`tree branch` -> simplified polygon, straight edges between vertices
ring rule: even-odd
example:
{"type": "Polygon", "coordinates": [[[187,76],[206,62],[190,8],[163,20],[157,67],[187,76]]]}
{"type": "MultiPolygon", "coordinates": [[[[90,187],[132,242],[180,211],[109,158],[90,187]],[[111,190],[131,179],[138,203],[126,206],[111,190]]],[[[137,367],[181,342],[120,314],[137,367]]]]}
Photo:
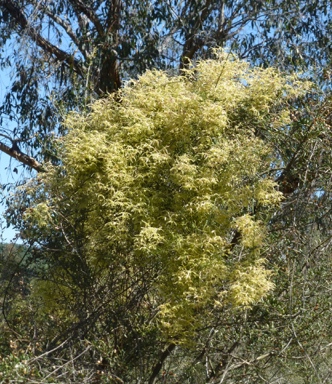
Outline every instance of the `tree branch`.
{"type": "Polygon", "coordinates": [[[43,168],[42,164],[38,162],[38,161],[24,153],[19,150],[17,146],[16,147],[10,147],[5,144],[1,142],[0,143],[0,151],[1,151],[5,153],[11,157],[37,171],[38,172],[42,172],[43,168]]]}
{"type": "Polygon", "coordinates": [[[112,4],[111,4],[109,9],[108,12],[106,26],[107,24],[107,34],[111,33],[113,34],[117,34],[116,38],[117,36],[118,38],[118,33],[120,25],[119,23],[120,21],[121,1],[117,0],[112,0],[112,4]]]}
{"type": "Polygon", "coordinates": [[[112,4],[110,6],[107,17],[107,32],[106,30],[107,35],[112,35],[112,44],[105,43],[103,46],[101,58],[101,62],[99,82],[98,88],[96,89],[97,93],[103,95],[107,93],[117,91],[121,86],[121,82],[118,63],[117,54],[115,49],[119,43],[119,35],[121,11],[121,2],[118,0],[112,0],[112,4]]]}
{"type": "Polygon", "coordinates": [[[87,56],[87,52],[83,49],[83,45],[77,37],[77,36],[72,29],[70,24],[65,21],[52,12],[50,9],[47,8],[43,9],[43,10],[48,17],[54,21],[61,27],[65,30],[67,34],[78,48],[79,48],[82,54],[86,59],[87,56]]]}
{"type": "Polygon", "coordinates": [[[70,66],[72,66],[76,73],[83,77],[83,71],[80,64],[78,60],[71,55],[52,44],[40,35],[29,23],[25,15],[20,8],[15,5],[11,0],[0,0],[0,6],[7,10],[9,14],[10,14],[22,31],[25,30],[28,36],[41,48],[46,52],[50,54],[55,56],[59,61],[66,62],[70,66]]]}
{"type": "MultiPolygon", "coordinates": [[[[193,27],[192,26],[192,31],[189,36],[187,34],[185,42],[182,55],[180,61],[180,69],[184,69],[187,68],[190,62],[195,54],[204,44],[204,40],[196,37],[197,32],[200,30],[204,22],[209,15],[211,10],[210,8],[211,4],[211,0],[207,0],[205,4],[201,11],[195,15],[195,19],[193,27]]],[[[187,3],[182,12],[182,17],[184,17],[185,13],[188,12],[189,3],[187,3]]]]}
{"type": "Polygon", "coordinates": [[[80,0],[70,0],[70,2],[74,8],[75,9],[80,12],[84,14],[92,23],[95,27],[100,37],[104,37],[105,35],[105,31],[103,26],[95,13],[92,8],[91,8],[86,5],[80,0]]]}
{"type": "Polygon", "coordinates": [[[154,384],[161,369],[164,362],[167,358],[172,352],[175,348],[177,346],[173,343],[169,345],[161,355],[158,362],[155,365],[152,370],[152,373],[149,379],[148,384],[154,384]]]}

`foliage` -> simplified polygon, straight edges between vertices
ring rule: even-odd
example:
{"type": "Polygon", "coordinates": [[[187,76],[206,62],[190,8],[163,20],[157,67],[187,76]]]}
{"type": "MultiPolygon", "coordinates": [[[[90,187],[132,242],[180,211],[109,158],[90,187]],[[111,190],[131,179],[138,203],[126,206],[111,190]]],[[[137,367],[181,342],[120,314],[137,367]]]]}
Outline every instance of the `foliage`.
{"type": "Polygon", "coordinates": [[[219,324],[222,312],[238,317],[269,293],[274,286],[264,257],[267,247],[267,226],[273,213],[280,205],[283,198],[270,174],[281,164],[274,147],[263,140],[259,133],[262,129],[277,133],[286,130],[290,122],[289,103],[307,92],[309,85],[293,76],[284,76],[272,69],[250,68],[248,64],[217,50],[215,59],[200,62],[176,78],[159,71],[150,71],[129,84],[116,94],[93,104],[87,115],[70,114],[67,120],[68,134],[57,142],[61,153],[61,166],[48,166],[47,172],[40,174],[19,191],[12,205],[15,212],[24,211],[19,223],[22,236],[38,241],[32,252],[33,260],[39,261],[40,275],[31,281],[32,299],[38,300],[39,316],[48,318],[44,341],[49,349],[93,335],[105,343],[113,357],[107,360],[107,369],[125,382],[136,382],[138,375],[153,382],[160,373],[161,366],[153,368],[148,362],[158,361],[158,350],[165,349],[165,360],[178,344],[186,350],[199,351],[201,342],[219,324]],[[138,357],[132,355],[139,350],[138,357]]]}

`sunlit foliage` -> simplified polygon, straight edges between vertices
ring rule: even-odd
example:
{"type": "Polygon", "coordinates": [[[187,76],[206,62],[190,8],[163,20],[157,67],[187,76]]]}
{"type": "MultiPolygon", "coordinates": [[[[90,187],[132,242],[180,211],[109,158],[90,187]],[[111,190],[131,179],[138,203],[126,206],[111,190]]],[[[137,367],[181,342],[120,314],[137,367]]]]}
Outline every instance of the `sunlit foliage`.
{"type": "MultiPolygon", "coordinates": [[[[280,204],[282,197],[269,173],[278,163],[272,148],[263,141],[258,133],[260,129],[281,130],[289,123],[288,101],[304,92],[308,86],[293,77],[285,77],[273,69],[250,68],[245,62],[218,50],[214,60],[202,61],[176,78],[159,71],[150,71],[105,100],[96,101],[88,115],[71,114],[67,119],[68,135],[58,141],[62,166],[49,166],[47,172],[39,175],[24,190],[32,203],[24,215],[23,234],[30,238],[37,235],[42,246],[57,232],[71,248],[72,257],[84,258],[88,271],[98,278],[99,284],[111,284],[113,301],[110,306],[124,302],[140,288],[144,287],[140,305],[142,309],[156,313],[150,321],[158,328],[165,339],[188,344],[192,333],[208,321],[209,312],[222,307],[245,308],[262,299],[273,287],[270,271],[266,269],[263,254],[266,225],[274,208],[280,204]]],[[[59,284],[45,282],[34,285],[39,296],[44,296],[49,307],[52,294],[58,306],[59,284]]],[[[63,286],[72,284],[74,277],[57,265],[57,276],[63,279],[63,286]]]]}

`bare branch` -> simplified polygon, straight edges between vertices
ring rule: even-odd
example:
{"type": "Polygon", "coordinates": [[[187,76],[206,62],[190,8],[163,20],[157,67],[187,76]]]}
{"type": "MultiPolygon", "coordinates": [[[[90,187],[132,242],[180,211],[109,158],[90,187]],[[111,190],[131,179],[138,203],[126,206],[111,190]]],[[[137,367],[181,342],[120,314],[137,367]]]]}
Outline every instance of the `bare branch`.
{"type": "Polygon", "coordinates": [[[5,144],[1,142],[0,143],[0,151],[4,152],[5,153],[11,157],[37,171],[38,172],[43,172],[43,165],[33,158],[22,152],[18,149],[17,144],[16,147],[10,147],[5,144]]]}

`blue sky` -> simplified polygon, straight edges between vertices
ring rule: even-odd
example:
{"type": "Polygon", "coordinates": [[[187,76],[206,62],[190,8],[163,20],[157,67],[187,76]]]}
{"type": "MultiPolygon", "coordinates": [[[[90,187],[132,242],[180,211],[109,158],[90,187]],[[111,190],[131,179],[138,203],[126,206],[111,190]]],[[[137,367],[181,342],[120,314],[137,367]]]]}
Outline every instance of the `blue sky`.
{"type": "MultiPolygon", "coordinates": [[[[12,158],[10,167],[10,157],[3,153],[0,153],[0,186],[7,183],[13,182],[17,179],[16,174],[13,174],[12,170],[15,166],[16,161],[12,158]]],[[[5,223],[2,222],[2,217],[4,210],[4,206],[0,204],[0,236],[3,231],[2,236],[4,241],[9,242],[15,237],[15,231],[11,228],[7,229],[5,223]]],[[[3,98],[6,90],[9,84],[10,73],[10,69],[4,69],[6,70],[1,70],[0,75],[0,102],[3,98]]]]}
{"type": "MultiPolygon", "coordinates": [[[[4,184],[16,182],[19,177],[12,171],[15,166],[17,162],[13,158],[10,165],[10,158],[6,154],[2,153],[0,155],[0,187],[4,184]]],[[[2,241],[9,242],[15,238],[16,232],[11,228],[7,228],[2,216],[5,209],[4,205],[0,205],[0,231],[2,235],[2,241]]]]}

